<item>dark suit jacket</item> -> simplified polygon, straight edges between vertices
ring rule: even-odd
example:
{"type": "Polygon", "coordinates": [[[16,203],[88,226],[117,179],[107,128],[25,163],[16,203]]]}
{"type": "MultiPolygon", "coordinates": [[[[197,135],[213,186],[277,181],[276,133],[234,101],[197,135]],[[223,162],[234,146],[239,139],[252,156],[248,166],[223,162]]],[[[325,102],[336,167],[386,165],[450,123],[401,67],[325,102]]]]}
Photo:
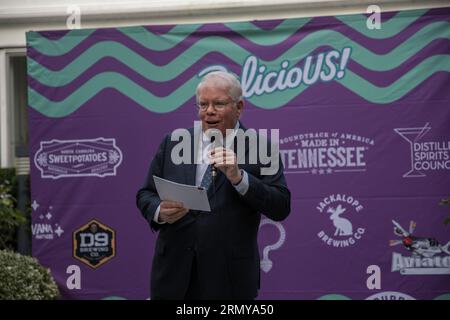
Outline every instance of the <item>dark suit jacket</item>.
{"type": "MultiPolygon", "coordinates": [[[[168,134],[161,144],[151,164],[145,184],[137,193],[137,206],[153,230],[159,230],[152,266],[151,279],[151,299],[183,299],[189,283],[193,258],[195,254],[204,299],[252,299],[256,297],[259,288],[260,270],[260,261],[257,240],[257,235],[262,214],[273,220],[280,221],[287,217],[290,211],[290,194],[285,181],[282,164],[280,159],[278,172],[270,176],[261,174],[260,170],[262,166],[259,162],[255,164],[239,164],[239,167],[247,172],[249,180],[249,188],[244,196],[240,195],[219,169],[213,188],[209,187],[208,194],[212,212],[208,213],[191,210],[184,217],[173,224],[158,224],[153,221],[154,214],[161,201],[157,193],[152,176],[155,175],[179,183],[195,185],[196,165],[192,160],[196,157],[191,146],[191,164],[174,165],[171,159],[171,150],[179,141],[172,141],[168,134]]],[[[245,147],[247,153],[250,146],[247,140],[245,147]]],[[[193,129],[190,129],[191,137],[193,142],[193,129]]]]}

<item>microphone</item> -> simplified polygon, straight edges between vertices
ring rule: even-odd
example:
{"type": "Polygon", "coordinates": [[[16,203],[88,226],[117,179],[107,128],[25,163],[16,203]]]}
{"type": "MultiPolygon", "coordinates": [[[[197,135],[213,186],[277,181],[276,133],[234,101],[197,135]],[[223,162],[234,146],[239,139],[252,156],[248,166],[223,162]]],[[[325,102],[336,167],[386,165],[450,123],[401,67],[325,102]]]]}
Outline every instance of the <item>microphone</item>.
{"type": "MultiPolygon", "coordinates": [[[[217,169],[213,164],[211,167],[211,174],[213,181],[217,175],[217,169]]],[[[211,143],[213,148],[214,148],[215,136],[213,136],[215,135],[211,136],[211,143]]]]}

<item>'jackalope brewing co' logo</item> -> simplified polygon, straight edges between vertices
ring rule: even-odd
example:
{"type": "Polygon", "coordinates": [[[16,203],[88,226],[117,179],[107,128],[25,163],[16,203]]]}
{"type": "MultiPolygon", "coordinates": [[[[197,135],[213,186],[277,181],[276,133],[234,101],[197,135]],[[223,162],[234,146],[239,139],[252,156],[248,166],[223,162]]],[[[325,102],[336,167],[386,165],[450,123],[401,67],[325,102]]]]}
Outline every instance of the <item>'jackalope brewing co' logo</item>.
{"type": "Polygon", "coordinates": [[[355,216],[357,214],[361,213],[364,208],[360,202],[352,196],[341,194],[332,194],[323,199],[316,208],[323,216],[328,217],[331,222],[334,229],[326,228],[318,232],[317,237],[327,245],[338,248],[353,246],[362,237],[365,232],[365,228],[355,226],[352,220],[355,216]]]}

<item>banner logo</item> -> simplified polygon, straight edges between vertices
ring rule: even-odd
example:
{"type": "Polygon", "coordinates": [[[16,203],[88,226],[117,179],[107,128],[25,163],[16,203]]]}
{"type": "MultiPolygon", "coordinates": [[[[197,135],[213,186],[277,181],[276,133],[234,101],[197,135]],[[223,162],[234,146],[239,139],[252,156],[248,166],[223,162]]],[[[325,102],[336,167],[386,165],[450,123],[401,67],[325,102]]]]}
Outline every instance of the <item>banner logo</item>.
{"type": "Polygon", "coordinates": [[[442,275],[446,274],[450,275],[450,251],[449,253],[450,240],[446,245],[442,245],[434,238],[417,237],[413,235],[416,225],[415,221],[410,221],[409,230],[407,231],[397,222],[393,219],[394,229],[394,234],[402,238],[401,240],[390,240],[389,244],[390,246],[403,245],[405,249],[411,252],[411,256],[404,256],[399,253],[393,252],[391,272],[399,271],[403,275],[442,275]]]}
{"type": "Polygon", "coordinates": [[[352,221],[355,215],[361,213],[364,208],[358,200],[351,196],[340,194],[334,194],[324,198],[316,208],[321,214],[329,218],[331,221],[325,229],[320,231],[317,235],[319,239],[329,246],[337,248],[350,247],[360,240],[365,232],[365,228],[356,225],[352,221]]]}
{"type": "Polygon", "coordinates": [[[409,295],[404,293],[392,291],[388,291],[384,292],[380,292],[372,295],[366,298],[365,300],[416,300],[416,299],[409,295]]]}
{"type": "Polygon", "coordinates": [[[35,166],[41,171],[41,178],[56,179],[70,177],[81,177],[94,176],[98,177],[115,176],[117,168],[122,163],[122,152],[116,145],[114,137],[110,139],[104,138],[96,138],[96,139],[62,140],[41,141],[40,148],[36,153],[34,159],[35,166]]]}
{"type": "MultiPolygon", "coordinates": [[[[256,56],[252,55],[248,56],[243,63],[242,70],[241,81],[244,98],[250,98],[253,96],[258,96],[288,89],[297,89],[301,87],[307,87],[316,83],[320,83],[344,79],[352,51],[352,47],[345,47],[340,50],[334,49],[326,52],[305,56],[301,65],[296,63],[290,65],[290,59],[282,61],[279,65],[266,64],[256,56]]],[[[226,67],[221,65],[213,65],[202,70],[198,75],[200,77],[212,71],[227,71],[226,67]]]]}
{"type": "Polygon", "coordinates": [[[114,257],[116,252],[116,248],[115,231],[107,226],[94,219],[73,232],[73,252],[74,258],[82,262],[95,269],[102,265],[114,257]]]}
{"type": "Polygon", "coordinates": [[[375,144],[373,139],[349,133],[329,132],[311,132],[307,133],[298,134],[280,139],[280,152],[285,170],[285,174],[311,174],[316,175],[353,172],[365,172],[367,167],[366,160],[367,151],[375,144]]]}
{"type": "MultiPolygon", "coordinates": [[[[31,227],[32,235],[34,239],[39,240],[53,240],[61,237],[64,232],[59,223],[54,222],[54,216],[52,212],[53,208],[51,205],[48,209],[40,213],[38,217],[40,219],[34,218],[31,227]]],[[[35,212],[39,206],[35,200],[32,206],[35,212]]]]}
{"type": "Polygon", "coordinates": [[[424,127],[402,128],[395,128],[394,131],[410,144],[410,170],[403,175],[403,177],[425,177],[426,175],[424,171],[450,170],[450,141],[421,141],[424,136],[430,131],[431,127],[428,122],[424,127]]]}
{"type": "Polygon", "coordinates": [[[279,249],[284,243],[286,238],[286,232],[281,222],[277,222],[266,218],[260,222],[259,228],[265,225],[273,225],[277,229],[279,233],[279,237],[277,241],[272,244],[265,246],[263,250],[263,256],[260,262],[260,269],[267,273],[272,269],[273,265],[273,261],[269,257],[270,251],[279,249]]]}

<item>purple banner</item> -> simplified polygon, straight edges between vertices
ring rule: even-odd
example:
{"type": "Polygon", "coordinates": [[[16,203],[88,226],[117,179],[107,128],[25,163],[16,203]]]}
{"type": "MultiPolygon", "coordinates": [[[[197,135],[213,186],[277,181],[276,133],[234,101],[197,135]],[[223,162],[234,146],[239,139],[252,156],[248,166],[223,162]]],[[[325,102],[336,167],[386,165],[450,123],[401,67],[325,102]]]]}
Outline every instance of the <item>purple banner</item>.
{"type": "Polygon", "coordinates": [[[27,32],[29,96],[30,152],[33,158],[31,171],[33,255],[52,272],[64,297],[70,299],[149,298],[151,261],[156,237],[135,206],[135,195],[143,183],[150,163],[163,137],[176,128],[193,127],[196,119],[195,89],[202,75],[211,70],[230,70],[240,77],[246,102],[241,119],[247,128],[280,130],[280,149],[288,185],[292,194],[292,212],[286,220],[277,223],[264,217],[260,226],[261,286],[259,299],[450,299],[450,226],[442,223],[450,214],[450,208],[438,203],[450,194],[450,8],[382,13],[380,29],[369,29],[366,15],[358,15],[230,23],[34,32],[27,32]]]}

